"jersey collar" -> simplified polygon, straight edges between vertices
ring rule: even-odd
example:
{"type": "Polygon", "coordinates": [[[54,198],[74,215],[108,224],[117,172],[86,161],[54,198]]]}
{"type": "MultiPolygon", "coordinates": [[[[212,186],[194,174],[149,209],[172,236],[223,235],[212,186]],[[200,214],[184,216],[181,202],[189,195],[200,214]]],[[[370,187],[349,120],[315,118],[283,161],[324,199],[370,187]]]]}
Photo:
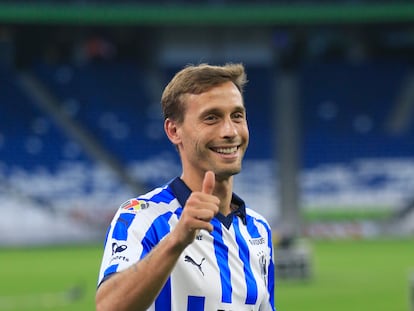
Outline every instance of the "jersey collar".
{"type": "MultiPolygon", "coordinates": [[[[233,192],[232,197],[232,203],[239,207],[238,208],[226,216],[220,213],[215,216],[222,224],[228,228],[230,227],[233,221],[233,216],[239,216],[245,226],[246,224],[246,211],[245,202],[233,192]]],[[[177,199],[181,206],[184,207],[186,202],[192,191],[184,182],[180,177],[176,177],[175,179],[170,182],[169,186],[177,199]]]]}

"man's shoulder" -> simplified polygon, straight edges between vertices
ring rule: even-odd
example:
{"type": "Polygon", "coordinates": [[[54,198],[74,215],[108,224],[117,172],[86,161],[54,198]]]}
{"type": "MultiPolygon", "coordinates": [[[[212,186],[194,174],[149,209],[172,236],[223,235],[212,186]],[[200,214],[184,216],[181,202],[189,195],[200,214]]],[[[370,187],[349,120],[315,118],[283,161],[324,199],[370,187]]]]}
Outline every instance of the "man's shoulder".
{"type": "Polygon", "coordinates": [[[170,205],[174,205],[173,203],[176,198],[171,190],[168,185],[156,188],[144,194],[134,198],[129,199],[120,205],[120,212],[130,212],[135,213],[149,209],[155,209],[159,206],[167,207],[170,205]]]}
{"type": "Polygon", "coordinates": [[[246,216],[255,219],[255,220],[263,223],[267,226],[270,227],[268,222],[266,218],[260,213],[246,206],[246,216]]]}
{"type": "Polygon", "coordinates": [[[145,194],[138,196],[137,199],[152,203],[153,204],[159,204],[161,203],[168,204],[176,198],[169,184],[168,184],[161,187],[156,188],[150,191],[145,194]]]}
{"type": "Polygon", "coordinates": [[[263,219],[265,219],[265,218],[262,214],[250,207],[246,205],[246,214],[251,217],[263,219]]]}

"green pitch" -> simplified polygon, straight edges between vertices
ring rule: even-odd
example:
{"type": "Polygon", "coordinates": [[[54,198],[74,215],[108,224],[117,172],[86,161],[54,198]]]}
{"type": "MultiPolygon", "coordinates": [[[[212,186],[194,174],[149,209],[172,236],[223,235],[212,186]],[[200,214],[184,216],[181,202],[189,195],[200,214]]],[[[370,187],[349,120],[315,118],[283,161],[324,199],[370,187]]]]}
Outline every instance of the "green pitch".
{"type": "Polygon", "coordinates": [[[408,311],[410,307],[409,280],[414,271],[414,238],[405,240],[374,240],[320,241],[310,243],[313,254],[313,263],[314,275],[312,279],[307,282],[295,282],[279,281],[276,293],[277,304],[280,311],[298,311],[302,310],[311,311],[347,311],[354,310],[375,311],[408,311]]]}
{"type": "MultiPolygon", "coordinates": [[[[414,239],[408,240],[330,241],[309,241],[310,246],[313,251],[313,278],[306,282],[278,280],[276,294],[278,311],[328,311],[371,310],[408,311],[410,306],[409,299],[409,275],[414,272],[414,239]]],[[[75,246],[23,249],[0,249],[0,311],[14,310],[24,311],[67,310],[87,311],[94,310],[94,297],[98,270],[101,257],[101,246],[75,246]]]]}

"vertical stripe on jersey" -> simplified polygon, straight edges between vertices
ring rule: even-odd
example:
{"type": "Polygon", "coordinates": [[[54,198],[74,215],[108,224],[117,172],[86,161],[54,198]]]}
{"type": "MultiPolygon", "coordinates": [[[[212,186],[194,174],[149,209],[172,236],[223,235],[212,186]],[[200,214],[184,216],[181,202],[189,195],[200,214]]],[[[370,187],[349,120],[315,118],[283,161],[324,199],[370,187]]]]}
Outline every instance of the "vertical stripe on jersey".
{"type": "Polygon", "coordinates": [[[136,215],[137,214],[131,213],[122,213],[117,220],[113,231],[112,236],[113,239],[126,241],[128,236],[128,229],[136,215]]]}
{"type": "MultiPolygon", "coordinates": [[[[161,215],[154,220],[151,226],[150,226],[141,242],[143,246],[143,250],[141,255],[140,260],[148,254],[162,239],[166,235],[171,231],[170,226],[168,222],[173,212],[168,212],[162,215],[161,215]]],[[[155,311],[170,311],[172,303],[171,299],[171,281],[170,276],[156,299],[154,303],[155,307],[155,311]]]]}
{"type": "Polygon", "coordinates": [[[227,303],[232,303],[232,292],[231,277],[228,259],[228,248],[225,244],[222,237],[222,230],[221,223],[217,220],[213,219],[213,224],[215,228],[214,235],[214,248],[217,262],[220,272],[220,276],[222,292],[222,302],[227,303]]]}
{"type": "Polygon", "coordinates": [[[156,299],[154,304],[155,306],[155,311],[171,311],[172,302],[171,299],[171,279],[169,278],[159,294],[156,299]]]}
{"type": "Polygon", "coordinates": [[[187,311],[204,311],[205,301],[205,297],[193,296],[188,296],[187,307],[187,311]]]}
{"type": "MultiPolygon", "coordinates": [[[[250,237],[253,239],[258,238],[262,237],[261,236],[257,227],[254,222],[253,218],[249,217],[250,218],[246,221],[247,227],[247,232],[248,230],[250,237]]],[[[259,224],[260,223],[262,222],[258,220],[259,224]]]]}
{"type": "Polygon", "coordinates": [[[143,249],[140,260],[157,245],[165,235],[169,233],[171,230],[170,226],[168,222],[173,212],[168,212],[159,216],[153,221],[151,226],[150,226],[141,242],[143,247],[143,249]]]}
{"type": "Polygon", "coordinates": [[[267,229],[268,235],[268,246],[270,250],[270,260],[271,260],[268,267],[268,283],[267,281],[268,286],[268,290],[270,297],[269,299],[272,306],[276,305],[275,304],[274,298],[275,298],[274,292],[275,284],[275,268],[273,258],[273,249],[271,231],[267,224],[263,221],[259,220],[257,221],[262,224],[267,229]]]}
{"type": "Polygon", "coordinates": [[[267,275],[267,290],[269,291],[270,297],[270,303],[274,308],[275,302],[275,265],[273,261],[273,246],[272,244],[273,242],[270,228],[268,226],[264,221],[260,220],[257,221],[262,224],[267,230],[268,234],[267,239],[267,246],[269,247],[270,251],[270,261],[268,270],[267,275]]]}
{"type": "Polygon", "coordinates": [[[252,305],[256,303],[258,295],[258,290],[256,281],[254,277],[252,269],[250,263],[250,255],[249,248],[246,242],[242,237],[242,233],[240,231],[239,223],[239,219],[235,218],[233,223],[236,237],[236,241],[239,247],[239,259],[243,262],[243,266],[246,284],[247,294],[245,303],[252,305]]]}
{"type": "Polygon", "coordinates": [[[269,266],[268,271],[268,290],[270,297],[270,299],[269,299],[272,306],[275,306],[275,297],[274,293],[275,283],[274,274],[275,276],[275,270],[273,260],[272,260],[269,266]]]}

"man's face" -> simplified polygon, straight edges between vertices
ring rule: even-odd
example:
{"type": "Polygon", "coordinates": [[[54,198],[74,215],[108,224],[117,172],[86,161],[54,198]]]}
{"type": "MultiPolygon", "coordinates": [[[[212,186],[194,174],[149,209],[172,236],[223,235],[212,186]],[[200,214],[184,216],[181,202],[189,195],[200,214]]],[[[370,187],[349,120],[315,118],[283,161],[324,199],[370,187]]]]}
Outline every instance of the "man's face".
{"type": "Polygon", "coordinates": [[[240,172],[241,168],[241,163],[248,144],[249,136],[245,110],[241,94],[235,85],[231,82],[226,82],[204,93],[196,95],[192,94],[187,96],[185,102],[186,107],[183,123],[177,126],[178,146],[183,165],[184,172],[197,173],[203,173],[208,170],[212,170],[215,174],[217,179],[224,179],[240,172]]]}

